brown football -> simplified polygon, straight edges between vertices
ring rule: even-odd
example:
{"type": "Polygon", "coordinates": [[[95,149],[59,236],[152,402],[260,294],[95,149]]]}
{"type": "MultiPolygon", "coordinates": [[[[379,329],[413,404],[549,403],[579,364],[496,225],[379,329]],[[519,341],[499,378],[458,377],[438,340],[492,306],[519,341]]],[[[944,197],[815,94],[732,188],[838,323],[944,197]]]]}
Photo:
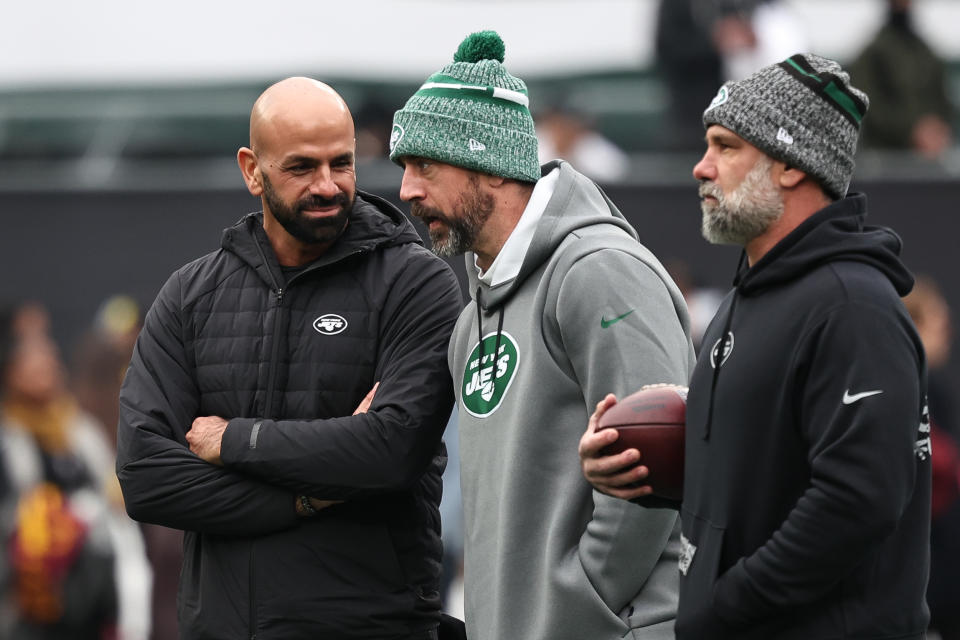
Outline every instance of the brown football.
{"type": "Polygon", "coordinates": [[[640,484],[649,484],[653,489],[653,495],[670,500],[681,501],[683,480],[686,403],[687,387],[673,385],[650,385],[624,398],[608,410],[599,420],[598,428],[616,428],[620,434],[617,440],[601,452],[606,455],[612,455],[630,448],[637,448],[641,455],[641,463],[649,468],[649,476],[640,484]]]}

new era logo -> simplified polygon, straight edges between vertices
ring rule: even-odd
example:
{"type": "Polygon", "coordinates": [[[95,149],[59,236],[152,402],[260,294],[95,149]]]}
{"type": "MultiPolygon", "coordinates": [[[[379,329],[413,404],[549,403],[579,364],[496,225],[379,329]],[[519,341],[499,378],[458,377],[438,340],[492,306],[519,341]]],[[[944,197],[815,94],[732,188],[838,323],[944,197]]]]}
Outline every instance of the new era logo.
{"type": "Polygon", "coordinates": [[[475,139],[469,139],[468,147],[470,151],[483,151],[487,148],[485,144],[475,139]]]}
{"type": "Polygon", "coordinates": [[[791,134],[787,130],[782,127],[780,127],[776,136],[777,140],[789,145],[789,144],[793,144],[794,140],[791,134]]]}

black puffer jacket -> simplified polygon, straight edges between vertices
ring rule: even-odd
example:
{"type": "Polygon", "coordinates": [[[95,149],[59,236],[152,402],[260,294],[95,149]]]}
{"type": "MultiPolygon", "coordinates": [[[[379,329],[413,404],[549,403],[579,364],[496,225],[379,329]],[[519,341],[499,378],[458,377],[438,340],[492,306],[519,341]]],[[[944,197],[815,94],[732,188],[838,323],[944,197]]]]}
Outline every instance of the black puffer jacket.
{"type": "Polygon", "coordinates": [[[446,345],[461,306],[459,287],[450,267],[423,248],[415,231],[398,210],[382,199],[360,192],[347,231],[327,254],[285,283],[262,226],[262,214],[251,214],[224,232],[221,249],[181,268],[168,280],[148,314],[121,392],[117,469],[130,515],[138,520],[185,530],[185,553],[178,603],[182,638],[430,638],[439,618],[438,578],[441,554],[438,507],[446,452],[440,439],[454,401],[446,361],[446,345]],[[223,468],[207,464],[188,450],[184,436],[196,416],[217,415],[231,420],[222,443],[223,468]],[[297,494],[345,501],[309,519],[297,518],[293,504],[297,494]],[[381,384],[368,414],[350,415],[377,380],[381,384]]]}

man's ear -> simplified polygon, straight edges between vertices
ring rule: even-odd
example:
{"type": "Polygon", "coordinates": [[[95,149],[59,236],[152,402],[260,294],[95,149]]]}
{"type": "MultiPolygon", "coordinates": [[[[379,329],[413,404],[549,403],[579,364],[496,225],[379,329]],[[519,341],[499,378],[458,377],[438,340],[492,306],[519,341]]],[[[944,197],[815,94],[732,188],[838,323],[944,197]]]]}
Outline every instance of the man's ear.
{"type": "Polygon", "coordinates": [[[261,176],[257,157],[253,151],[247,147],[243,147],[238,150],[237,157],[238,164],[249,192],[254,196],[260,196],[263,191],[261,176]]]}
{"type": "Polygon", "coordinates": [[[785,164],[779,176],[778,182],[781,187],[786,189],[795,187],[803,181],[807,174],[803,171],[787,164],[785,164]]]}
{"type": "Polygon", "coordinates": [[[502,176],[498,176],[490,174],[480,174],[488,186],[495,188],[499,187],[506,183],[508,179],[502,176]]]}

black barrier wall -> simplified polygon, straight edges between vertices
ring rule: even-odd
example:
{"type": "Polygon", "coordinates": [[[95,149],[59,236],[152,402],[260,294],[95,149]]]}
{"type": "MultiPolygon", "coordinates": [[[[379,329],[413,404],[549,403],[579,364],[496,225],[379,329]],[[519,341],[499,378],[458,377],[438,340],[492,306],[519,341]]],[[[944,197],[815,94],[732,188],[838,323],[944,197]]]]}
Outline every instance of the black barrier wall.
{"type": "MultiPolygon", "coordinates": [[[[236,191],[69,193],[6,192],[3,197],[0,248],[3,270],[0,300],[7,304],[30,300],[42,302],[51,312],[54,334],[68,353],[83,330],[90,324],[99,305],[112,294],[130,294],[146,308],[169,275],[181,265],[218,248],[221,230],[249,211],[258,209],[260,204],[239,186],[236,191]]],[[[955,315],[960,314],[960,280],[956,276],[960,199],[960,182],[855,183],[852,190],[868,193],[869,222],[893,227],[904,241],[903,256],[910,270],[929,274],[940,284],[955,315]]],[[[686,263],[698,285],[729,288],[740,254],[736,248],[711,246],[699,236],[700,212],[693,178],[687,186],[618,186],[605,189],[639,232],[642,241],[667,264],[677,261],[686,263]]],[[[397,185],[379,192],[409,211],[396,197],[397,185]]],[[[449,260],[464,283],[463,259],[449,260]]],[[[959,380],[956,355],[950,366],[959,380]]]]}

